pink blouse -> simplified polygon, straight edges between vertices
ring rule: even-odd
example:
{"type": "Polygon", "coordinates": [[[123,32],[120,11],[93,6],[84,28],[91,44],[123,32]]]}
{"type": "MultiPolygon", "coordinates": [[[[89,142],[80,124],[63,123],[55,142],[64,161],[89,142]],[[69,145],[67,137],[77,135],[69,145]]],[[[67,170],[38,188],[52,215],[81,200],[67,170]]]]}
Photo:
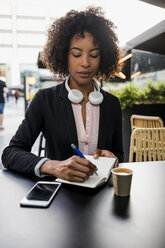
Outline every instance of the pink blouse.
{"type": "Polygon", "coordinates": [[[93,105],[89,102],[87,102],[86,107],[86,124],[85,128],[84,125],[82,115],[82,108],[81,104],[76,104],[72,103],[72,106],[75,119],[77,132],[78,138],[78,142],[79,150],[84,154],[89,155],[93,155],[93,153],[97,147],[98,139],[99,127],[100,107],[99,105],[93,105]]]}

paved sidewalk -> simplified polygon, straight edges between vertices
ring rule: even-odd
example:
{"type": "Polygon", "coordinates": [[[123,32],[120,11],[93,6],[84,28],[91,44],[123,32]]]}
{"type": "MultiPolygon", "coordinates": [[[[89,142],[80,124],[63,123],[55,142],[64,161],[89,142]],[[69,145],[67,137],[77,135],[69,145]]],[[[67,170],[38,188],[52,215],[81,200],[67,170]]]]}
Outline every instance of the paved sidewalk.
{"type": "MultiPolygon", "coordinates": [[[[5,104],[4,115],[4,120],[3,125],[5,129],[2,131],[0,131],[0,162],[1,164],[1,157],[3,149],[8,145],[10,140],[15,133],[18,127],[22,121],[24,117],[24,100],[21,96],[21,98],[19,98],[17,104],[16,104],[14,99],[10,99],[8,103],[5,104]]],[[[37,140],[34,145],[32,151],[33,153],[37,154],[38,148],[38,140],[37,140]]],[[[0,164],[0,170],[2,168],[0,164]]]]}

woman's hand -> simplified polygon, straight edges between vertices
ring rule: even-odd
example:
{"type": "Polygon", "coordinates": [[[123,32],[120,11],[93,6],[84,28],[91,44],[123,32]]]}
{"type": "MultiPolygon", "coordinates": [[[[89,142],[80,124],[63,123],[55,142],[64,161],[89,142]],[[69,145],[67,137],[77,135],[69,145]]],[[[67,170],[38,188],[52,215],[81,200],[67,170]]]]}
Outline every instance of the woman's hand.
{"type": "Polygon", "coordinates": [[[97,150],[95,150],[93,155],[94,159],[96,159],[101,156],[103,157],[107,157],[116,158],[115,164],[114,167],[118,167],[119,160],[118,159],[114,154],[107,150],[95,149],[97,150]]]}
{"type": "Polygon", "coordinates": [[[78,156],[73,156],[69,158],[69,159],[61,161],[53,160],[49,160],[45,161],[43,165],[41,166],[40,171],[43,174],[49,174],[58,177],[62,179],[67,180],[74,182],[84,182],[87,178],[88,180],[89,176],[93,175],[96,170],[97,172],[97,167],[88,160],[80,157],[78,156]]]}

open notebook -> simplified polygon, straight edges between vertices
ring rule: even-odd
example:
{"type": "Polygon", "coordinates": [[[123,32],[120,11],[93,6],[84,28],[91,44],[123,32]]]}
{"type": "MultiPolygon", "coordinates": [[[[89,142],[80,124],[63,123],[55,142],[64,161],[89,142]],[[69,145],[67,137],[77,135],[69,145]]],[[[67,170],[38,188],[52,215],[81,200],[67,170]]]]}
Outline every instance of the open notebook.
{"type": "Polygon", "coordinates": [[[91,162],[97,166],[98,170],[97,172],[98,176],[95,173],[94,175],[89,177],[86,181],[82,183],[72,182],[58,178],[55,180],[58,182],[75,185],[85,187],[91,188],[95,188],[101,185],[107,181],[111,173],[111,170],[114,165],[114,164],[116,160],[115,158],[99,157],[98,159],[94,159],[93,156],[85,155],[84,155],[86,158],[87,159],[91,161],[91,162]]]}

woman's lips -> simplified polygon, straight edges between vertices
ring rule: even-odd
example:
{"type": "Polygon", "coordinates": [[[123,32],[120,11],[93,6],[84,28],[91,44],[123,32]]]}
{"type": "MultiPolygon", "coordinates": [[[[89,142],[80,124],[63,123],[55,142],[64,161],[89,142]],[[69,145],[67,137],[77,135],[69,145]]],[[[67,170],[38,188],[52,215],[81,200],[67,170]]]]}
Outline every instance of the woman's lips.
{"type": "Polygon", "coordinates": [[[81,71],[83,72],[78,72],[79,76],[82,78],[86,78],[90,77],[91,73],[92,72],[85,72],[81,71]]]}

